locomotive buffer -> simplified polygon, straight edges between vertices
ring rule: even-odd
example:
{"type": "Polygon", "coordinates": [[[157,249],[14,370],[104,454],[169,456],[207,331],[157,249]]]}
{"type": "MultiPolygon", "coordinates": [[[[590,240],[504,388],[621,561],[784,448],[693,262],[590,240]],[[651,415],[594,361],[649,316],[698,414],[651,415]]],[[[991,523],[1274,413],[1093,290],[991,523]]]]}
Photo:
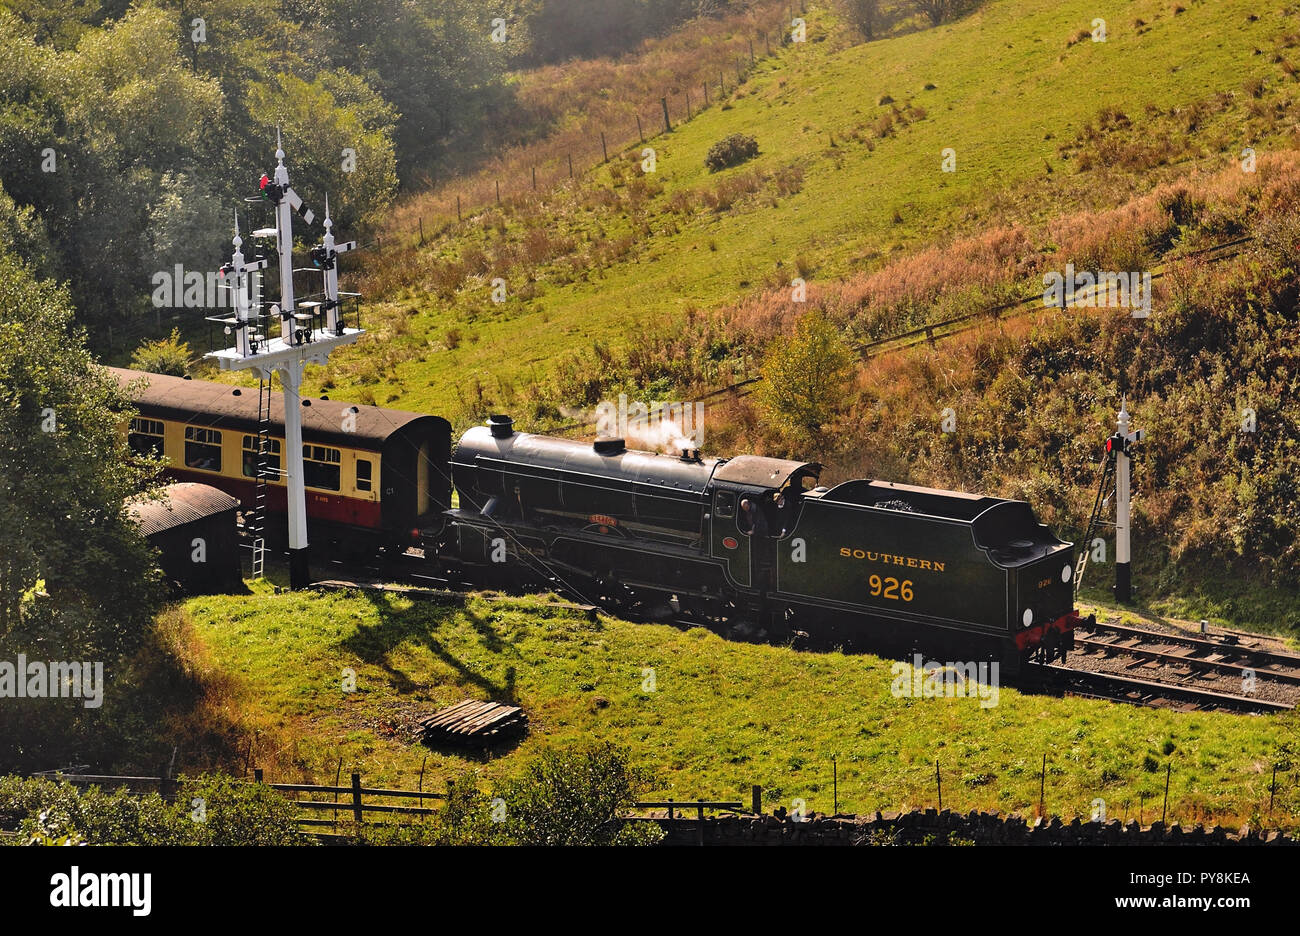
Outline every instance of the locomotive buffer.
{"type": "Polygon", "coordinates": [[[310,584],[302,437],[302,409],[300,389],[306,363],[325,364],[332,349],[358,341],[364,330],[345,325],[335,261],[338,254],[355,247],[355,243],[336,245],[331,231],[332,223],[327,216],[324,243],[312,251],[313,264],[324,273],[324,301],[294,305],[292,214],[297,213],[310,226],[315,216],[291,187],[277,130],[276,167],[272,178],[261,177],[261,196],[250,201],[268,200],[275,208],[280,287],[279,306],[273,305],[268,316],[253,306],[244,288],[247,273],[259,264],[247,265],[241,252],[241,240],[236,232],[233,258],[228,268],[235,276],[235,317],[209,319],[225,326],[225,333],[235,336],[235,346],[207,354],[225,371],[249,370],[265,383],[279,374],[284,400],[285,446],[284,453],[290,559],[290,588],[298,589],[310,584]],[[270,337],[269,328],[279,318],[279,337],[270,337]]]}

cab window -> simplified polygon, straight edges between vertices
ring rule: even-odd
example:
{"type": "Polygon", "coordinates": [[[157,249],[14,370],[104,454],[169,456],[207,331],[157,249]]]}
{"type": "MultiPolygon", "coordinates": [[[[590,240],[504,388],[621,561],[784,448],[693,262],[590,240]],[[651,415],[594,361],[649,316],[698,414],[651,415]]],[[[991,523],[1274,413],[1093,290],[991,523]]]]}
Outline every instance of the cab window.
{"type": "Polygon", "coordinates": [[[717,517],[722,518],[730,518],[734,516],[735,512],[735,496],[734,492],[726,491],[719,491],[716,496],[716,505],[715,512],[717,517]]]}

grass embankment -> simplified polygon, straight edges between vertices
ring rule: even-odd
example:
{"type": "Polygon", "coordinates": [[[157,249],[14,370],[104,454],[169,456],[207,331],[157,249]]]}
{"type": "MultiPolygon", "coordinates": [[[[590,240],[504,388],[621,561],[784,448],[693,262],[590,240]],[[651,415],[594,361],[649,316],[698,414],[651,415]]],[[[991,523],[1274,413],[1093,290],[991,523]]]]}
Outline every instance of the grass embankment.
{"type": "MultiPolygon", "coordinates": [[[[339,396],[443,413],[462,423],[494,407],[518,405],[530,385],[547,380],[555,360],[595,342],[634,343],[650,328],[672,328],[692,308],[717,309],[758,288],[802,274],[817,283],[878,266],[897,252],[1007,223],[1028,222],[1114,204],[1205,161],[1222,166],[1248,143],[1263,150],[1286,139],[1286,124],[1272,106],[1286,100],[1294,22],[1271,12],[1257,16],[1250,2],[1200,3],[1180,13],[1155,0],[1131,4],[1110,20],[1105,44],[1077,38],[1098,13],[1094,4],[994,2],[955,24],[849,48],[815,40],[839,27],[825,8],[810,7],[811,38],[768,60],[730,97],[654,141],[658,165],[652,176],[622,157],[573,184],[489,210],[442,233],[425,247],[389,247],[365,259],[374,337],[309,381],[339,396]],[[1155,136],[1116,143],[1081,158],[1079,137],[1104,107],[1119,108],[1155,136]],[[712,177],[703,166],[709,145],[736,131],[756,135],[763,153],[750,163],[712,177]],[[507,279],[507,301],[491,302],[491,278],[507,279]],[[957,172],[939,171],[943,148],[956,150],[957,172]]],[[[419,216],[419,198],[402,208],[401,217],[419,216]]],[[[414,226],[389,235],[413,243],[414,226]]]]}
{"type": "MultiPolygon", "coordinates": [[[[944,775],[944,806],[1030,811],[1037,806],[1042,756],[1048,755],[1047,810],[1067,816],[1089,814],[1095,798],[1104,798],[1112,816],[1156,818],[1168,763],[1173,763],[1169,813],[1178,821],[1257,821],[1267,805],[1272,765],[1293,771],[1300,738],[1298,718],[1172,713],[1091,701],[1027,696],[1003,687],[996,707],[982,708],[977,699],[897,699],[891,693],[891,662],[871,656],[799,652],[787,648],[725,641],[709,632],[586,617],[538,598],[441,604],[351,593],[272,593],[260,586],[253,597],[194,598],[185,605],[206,662],[236,683],[229,700],[247,730],[260,732],[255,760],[278,779],[332,780],[336,770],[360,770],[368,781],[414,788],[426,758],[424,789],[440,789],[450,778],[477,770],[485,779],[508,773],[537,746],[588,738],[616,741],[631,748],[636,763],[659,771],[658,796],[744,798],[750,784],[762,784],[768,808],[803,798],[810,810],[831,810],[833,757],[837,759],[840,810],[862,811],[935,804],[934,760],[944,775]],[[429,751],[407,740],[411,718],[467,697],[513,700],[529,711],[533,731],[520,748],[487,762],[429,751]],[[356,692],[341,691],[345,668],[356,673],[356,692]]],[[[1289,827],[1300,823],[1300,792],[1286,773],[1273,820],[1289,827]]]]}

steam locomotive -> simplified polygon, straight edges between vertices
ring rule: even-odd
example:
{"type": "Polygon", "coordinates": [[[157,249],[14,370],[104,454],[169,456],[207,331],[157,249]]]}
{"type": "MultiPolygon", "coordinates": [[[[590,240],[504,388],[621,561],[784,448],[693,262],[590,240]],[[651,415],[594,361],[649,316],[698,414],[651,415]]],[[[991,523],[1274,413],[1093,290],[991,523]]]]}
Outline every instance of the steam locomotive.
{"type": "MultiPolygon", "coordinates": [[[[438,417],[305,398],[304,449],[309,523],[313,544],[396,550],[422,544],[429,560],[482,581],[548,583],[612,611],[642,617],[694,620],[708,626],[765,631],[770,637],[800,631],[824,640],[883,649],[917,649],[998,659],[1009,676],[1027,659],[1065,657],[1080,619],[1074,608],[1071,545],[1058,539],[1024,502],[865,479],[819,487],[820,464],[746,455],[717,459],[629,450],[621,438],[601,438],[593,444],[518,432],[505,415],[468,430],[452,449],[450,424],[438,417]]],[[[123,385],[144,378],[127,431],[131,447],[167,456],[176,480],[206,482],[252,503],[260,409],[256,396],[225,385],[110,369],[123,385]]],[[[284,513],[284,484],[271,473],[266,511],[284,513]]],[[[273,407],[266,433],[282,445],[283,415],[273,407]]]]}

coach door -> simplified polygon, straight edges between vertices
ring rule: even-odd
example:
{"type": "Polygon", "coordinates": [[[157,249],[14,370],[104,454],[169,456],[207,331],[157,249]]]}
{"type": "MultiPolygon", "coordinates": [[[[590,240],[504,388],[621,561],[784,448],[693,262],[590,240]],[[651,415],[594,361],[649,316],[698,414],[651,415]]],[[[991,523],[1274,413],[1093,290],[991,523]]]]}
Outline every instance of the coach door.
{"type": "Polygon", "coordinates": [[[430,444],[427,439],[420,447],[417,458],[417,476],[416,513],[417,517],[424,517],[432,507],[430,491],[430,444]]]}

